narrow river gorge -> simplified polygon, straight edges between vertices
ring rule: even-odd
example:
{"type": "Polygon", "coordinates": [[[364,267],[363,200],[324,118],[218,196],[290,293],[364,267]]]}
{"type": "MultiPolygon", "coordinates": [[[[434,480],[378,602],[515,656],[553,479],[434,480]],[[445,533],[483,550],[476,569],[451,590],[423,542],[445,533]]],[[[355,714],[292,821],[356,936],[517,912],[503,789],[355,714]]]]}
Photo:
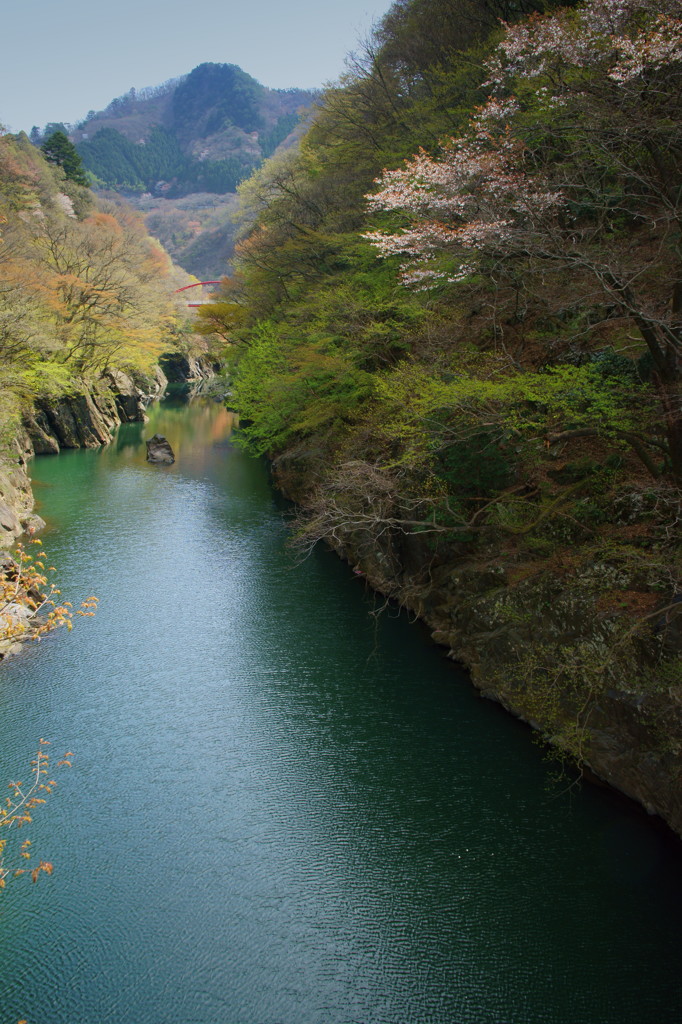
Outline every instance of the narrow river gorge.
{"type": "Polygon", "coordinates": [[[270,487],[266,466],[232,446],[230,414],[218,404],[200,399],[188,405],[169,400],[152,408],[150,423],[124,425],[110,446],[37,459],[32,470],[49,558],[58,566],[62,592],[76,604],[93,592],[101,600],[97,615],[43,641],[2,666],[2,778],[17,778],[41,735],[76,757],[30,832],[37,854],[55,862],[55,874],[34,886],[17,881],[1,898],[2,1024],[253,1024],[672,1024],[682,1018],[679,960],[682,901],[679,846],[613,794],[590,786],[568,790],[548,784],[549,769],[526,727],[476,695],[465,679],[405,616],[390,608],[375,616],[374,598],[349,568],[324,549],[298,563],[286,547],[286,508],[270,487]],[[178,458],[171,468],[146,464],[144,440],[156,431],[169,437],[178,458]]]}

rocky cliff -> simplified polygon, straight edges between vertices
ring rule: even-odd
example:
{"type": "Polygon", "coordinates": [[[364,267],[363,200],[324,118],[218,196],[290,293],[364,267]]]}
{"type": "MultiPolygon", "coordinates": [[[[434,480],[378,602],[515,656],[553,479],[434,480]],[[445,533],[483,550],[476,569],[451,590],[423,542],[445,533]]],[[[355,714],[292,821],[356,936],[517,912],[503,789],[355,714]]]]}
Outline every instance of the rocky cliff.
{"type": "Polygon", "coordinates": [[[146,420],[145,409],[153,401],[162,396],[169,382],[185,382],[192,386],[203,386],[215,376],[215,366],[205,357],[171,353],[161,359],[153,374],[130,374],[117,369],[108,370],[97,382],[82,382],[81,387],[59,397],[40,397],[23,410],[21,423],[17,425],[9,451],[0,462],[0,547],[8,547],[25,531],[34,531],[44,525],[41,519],[33,513],[33,497],[27,469],[27,460],[34,455],[57,454],[61,449],[98,447],[110,442],[117,427],[122,423],[146,420]]]}
{"type": "Polygon", "coordinates": [[[44,525],[43,520],[32,512],[34,502],[30,479],[26,470],[26,461],[28,453],[21,444],[16,444],[16,458],[0,462],[0,547],[10,546],[24,531],[33,532],[44,525]]]}
{"type": "Polygon", "coordinates": [[[23,432],[24,450],[30,454],[56,454],[63,448],[96,447],[108,443],[120,423],[145,420],[145,407],[164,392],[168,380],[158,367],[153,376],[131,376],[120,370],[108,370],[97,383],[83,384],[81,391],[56,398],[40,398],[23,415],[23,432]]]}
{"type": "Polygon", "coordinates": [[[45,523],[32,512],[34,501],[27,469],[28,459],[34,455],[56,454],[63,448],[96,447],[109,443],[119,423],[144,420],[146,405],[163,394],[168,381],[158,366],[153,376],[138,375],[134,377],[119,370],[110,370],[97,382],[83,383],[80,389],[56,398],[40,398],[24,409],[21,422],[17,427],[9,452],[0,463],[0,547],[11,545],[25,531],[33,532],[45,523]]]}

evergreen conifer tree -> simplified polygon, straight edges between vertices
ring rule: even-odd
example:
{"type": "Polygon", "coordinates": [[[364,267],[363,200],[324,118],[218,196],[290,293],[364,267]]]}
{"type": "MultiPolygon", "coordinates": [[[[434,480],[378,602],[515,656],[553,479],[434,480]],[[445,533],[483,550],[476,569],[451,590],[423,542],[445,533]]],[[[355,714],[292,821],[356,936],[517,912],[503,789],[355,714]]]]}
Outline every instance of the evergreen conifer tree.
{"type": "Polygon", "coordinates": [[[79,153],[63,131],[57,130],[46,139],[41,148],[48,161],[61,167],[65,174],[66,178],[81,186],[90,187],[79,153]]]}

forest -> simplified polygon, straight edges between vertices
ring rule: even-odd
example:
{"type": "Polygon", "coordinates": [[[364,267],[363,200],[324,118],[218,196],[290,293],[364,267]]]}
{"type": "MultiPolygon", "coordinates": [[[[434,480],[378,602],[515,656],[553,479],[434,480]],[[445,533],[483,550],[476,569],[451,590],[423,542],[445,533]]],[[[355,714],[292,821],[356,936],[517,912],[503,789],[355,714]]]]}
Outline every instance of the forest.
{"type": "Polygon", "coordinates": [[[180,340],[185,330],[186,310],[179,310],[173,300],[173,290],[189,278],[172,263],[159,244],[148,235],[141,217],[118,200],[97,198],[87,184],[78,155],[64,133],[54,133],[40,151],[23,135],[0,135],[0,385],[2,396],[3,451],[10,447],[23,415],[36,399],[73,394],[98,383],[106,371],[114,368],[150,375],[161,353],[180,340]]]}
{"type": "Polygon", "coordinates": [[[510,707],[536,723],[576,760],[597,762],[606,695],[630,693],[651,725],[659,762],[679,756],[682,731],[675,702],[681,681],[677,621],[682,423],[680,411],[682,304],[680,229],[682,190],[682,24],[676,2],[593,0],[571,8],[472,0],[456,12],[447,0],[399,0],[350,62],[344,79],[323,94],[298,149],[272,158],[239,187],[243,227],[234,267],[218,303],[201,308],[202,329],[226,339],[236,365],[234,399],[247,426],[243,443],[272,459],[279,484],[300,503],[296,540],[304,551],[322,538],[365,570],[372,584],[427,617],[439,636],[510,707]],[[459,579],[475,576],[480,593],[452,592],[453,566],[459,579]],[[499,638],[494,645],[473,644],[469,633],[485,625],[499,638]],[[542,631],[535,629],[538,602],[547,611],[542,631]]]}
{"type": "MultiPolygon", "coordinates": [[[[190,329],[168,297],[177,272],[134,213],[118,202],[93,196],[73,144],[58,130],[43,138],[42,155],[25,136],[2,136],[2,374],[15,420],[24,395],[57,394],[116,365],[149,372],[161,352],[198,331],[230,369],[233,404],[243,421],[239,444],[271,462],[276,483],[298,503],[293,544],[303,553],[324,540],[350,561],[372,586],[423,618],[453,658],[470,668],[475,684],[537,727],[576,764],[587,764],[682,829],[676,782],[682,745],[679,597],[682,452],[681,383],[682,24],[675,0],[591,0],[572,6],[481,0],[398,0],[313,107],[299,143],[277,151],[239,185],[239,238],[234,265],[216,300],[200,307],[190,329]],[[615,770],[613,748],[630,752],[615,770]]],[[[85,168],[99,145],[113,181],[143,187],[163,171],[181,187],[210,187],[211,159],[192,165],[191,144],[232,130],[257,136],[261,159],[297,115],[276,105],[301,101],[297,90],[275,98],[236,66],[205,64],[153,94],[114,101],[108,115],[148,119],[172,107],[173,131],[151,124],[144,146],[105,126],[79,146],[85,168]]]]}
{"type": "MultiPolygon", "coordinates": [[[[93,112],[71,132],[84,165],[98,186],[127,193],[153,192],[172,199],[198,192],[222,194],[234,192],[239,184],[295,130],[303,109],[309,105],[314,94],[303,90],[269,90],[236,65],[203,63],[181,78],[156,89],[129,93],[112,101],[103,112],[93,112]]],[[[47,125],[43,132],[34,129],[33,140],[42,141],[57,126],[47,125]]]]}

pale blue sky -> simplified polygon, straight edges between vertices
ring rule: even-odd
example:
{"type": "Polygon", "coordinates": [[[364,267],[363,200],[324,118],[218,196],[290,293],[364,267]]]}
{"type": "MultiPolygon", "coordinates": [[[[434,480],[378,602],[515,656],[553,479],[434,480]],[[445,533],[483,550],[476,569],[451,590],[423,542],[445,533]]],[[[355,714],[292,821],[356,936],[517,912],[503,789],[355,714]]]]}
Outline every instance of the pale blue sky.
{"type": "Polygon", "coordinates": [[[339,77],[345,56],[390,6],[390,0],[206,0],[197,3],[162,0],[0,0],[3,52],[0,64],[0,123],[16,132],[52,121],[77,122],[91,109],[102,109],[112,99],[135,87],[151,86],[186,73],[205,61],[237,64],[268,87],[315,87],[339,77]]]}

